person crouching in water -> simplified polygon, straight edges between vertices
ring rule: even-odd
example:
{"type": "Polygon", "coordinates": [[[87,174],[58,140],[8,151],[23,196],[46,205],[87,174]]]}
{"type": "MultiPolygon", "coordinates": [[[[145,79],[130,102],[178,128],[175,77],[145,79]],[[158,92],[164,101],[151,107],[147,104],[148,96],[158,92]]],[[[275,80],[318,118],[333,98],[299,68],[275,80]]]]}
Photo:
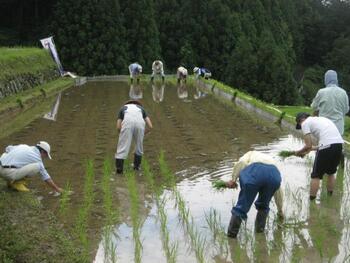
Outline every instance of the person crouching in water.
{"type": "Polygon", "coordinates": [[[181,80],[185,83],[186,83],[187,75],[188,77],[188,72],[186,68],[182,66],[180,66],[179,68],[178,66],[177,73],[177,82],[180,83],[181,81],[181,80]]]}
{"type": "Polygon", "coordinates": [[[264,231],[269,211],[269,205],[272,198],[275,194],[275,199],[278,211],[278,216],[283,219],[282,204],[282,196],[279,190],[281,182],[281,176],[279,171],[273,158],[266,154],[255,151],[249,151],[240,158],[233,168],[232,180],[225,183],[228,188],[237,188],[237,180],[239,176],[240,191],[237,203],[232,209],[230,221],[227,234],[229,238],[236,238],[242,221],[247,219],[247,214],[258,193],[258,197],[255,202],[255,206],[258,211],[255,222],[255,231],[259,233],[264,231]]]}
{"type": "Polygon", "coordinates": [[[131,100],[126,102],[124,106],[120,110],[118,115],[117,124],[117,130],[120,132],[119,137],[116,154],[115,153],[116,163],[116,172],[119,174],[123,173],[123,167],[124,161],[128,156],[132,140],[134,140],[136,148],[134,155],[134,170],[139,170],[142,158],[143,152],[143,143],[144,135],[150,131],[153,128],[152,123],[142,105],[139,101],[135,100],[131,100]],[[149,127],[147,129],[145,124],[149,127]]]}

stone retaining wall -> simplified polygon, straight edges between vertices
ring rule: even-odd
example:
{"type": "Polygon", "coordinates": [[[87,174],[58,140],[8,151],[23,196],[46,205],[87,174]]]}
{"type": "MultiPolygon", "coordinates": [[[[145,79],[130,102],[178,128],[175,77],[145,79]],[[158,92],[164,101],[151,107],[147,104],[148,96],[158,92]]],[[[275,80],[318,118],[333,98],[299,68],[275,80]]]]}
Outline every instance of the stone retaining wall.
{"type": "Polygon", "coordinates": [[[54,66],[53,68],[49,68],[43,71],[38,72],[35,74],[29,73],[25,73],[14,76],[10,76],[5,79],[0,80],[0,100],[8,96],[13,95],[22,91],[33,88],[37,86],[41,85],[58,78],[59,74],[56,68],[54,66]]]}

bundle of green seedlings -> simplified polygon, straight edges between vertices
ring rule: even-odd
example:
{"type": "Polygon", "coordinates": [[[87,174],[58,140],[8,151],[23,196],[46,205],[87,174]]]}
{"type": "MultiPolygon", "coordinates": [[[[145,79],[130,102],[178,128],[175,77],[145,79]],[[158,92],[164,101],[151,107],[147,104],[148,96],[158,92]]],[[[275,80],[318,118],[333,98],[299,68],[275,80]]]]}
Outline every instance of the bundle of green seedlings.
{"type": "Polygon", "coordinates": [[[59,212],[61,215],[65,215],[67,211],[68,207],[68,204],[70,200],[70,196],[71,190],[70,182],[68,181],[65,186],[61,197],[59,203],[59,212]]]}
{"type": "Polygon", "coordinates": [[[141,262],[142,250],[143,247],[142,244],[140,236],[141,236],[141,222],[139,214],[139,196],[137,188],[137,183],[135,177],[135,172],[128,169],[126,169],[125,174],[127,181],[127,186],[128,188],[131,205],[130,207],[131,211],[131,218],[133,229],[134,251],[134,262],[138,262],[137,263],[141,262]]]}
{"type": "Polygon", "coordinates": [[[114,224],[118,217],[118,210],[113,209],[112,202],[112,194],[110,186],[110,181],[112,173],[111,162],[107,157],[104,161],[103,170],[103,176],[101,184],[103,195],[103,201],[105,213],[105,226],[103,230],[104,252],[104,256],[105,262],[113,262],[111,263],[117,262],[116,247],[115,242],[113,242],[113,236],[115,241],[119,237],[113,232],[114,224]]]}
{"type": "Polygon", "coordinates": [[[88,218],[94,198],[93,185],[95,176],[94,169],[93,160],[88,160],[86,164],[86,173],[84,185],[84,193],[83,202],[78,212],[77,221],[75,225],[75,229],[76,233],[84,248],[84,254],[85,258],[84,260],[88,261],[89,257],[89,241],[87,233],[88,218]]]}
{"type": "Polygon", "coordinates": [[[283,150],[281,151],[280,151],[278,155],[283,158],[287,158],[288,157],[293,156],[295,155],[295,151],[283,150]]]}
{"type": "Polygon", "coordinates": [[[150,166],[145,158],[142,164],[143,172],[146,178],[148,184],[151,190],[155,193],[155,197],[157,209],[157,213],[160,221],[162,239],[162,243],[166,258],[167,258],[167,262],[173,263],[176,262],[177,253],[178,249],[178,242],[170,243],[170,236],[169,231],[167,227],[167,215],[165,211],[166,198],[161,197],[161,187],[156,187],[154,180],[154,176],[151,171],[150,166]]]}
{"type": "Polygon", "coordinates": [[[227,188],[227,185],[225,181],[221,180],[217,180],[213,182],[212,183],[213,188],[217,189],[215,190],[220,190],[224,188],[227,188]]]}
{"type": "Polygon", "coordinates": [[[175,197],[176,204],[178,208],[180,217],[186,231],[190,237],[191,245],[195,253],[198,262],[205,262],[205,253],[204,253],[206,246],[206,240],[200,233],[194,225],[193,218],[190,214],[189,210],[186,206],[186,202],[179,192],[176,187],[176,179],[174,175],[169,168],[165,160],[164,153],[162,150],[159,156],[159,161],[161,174],[165,181],[168,183],[172,190],[175,197]]]}

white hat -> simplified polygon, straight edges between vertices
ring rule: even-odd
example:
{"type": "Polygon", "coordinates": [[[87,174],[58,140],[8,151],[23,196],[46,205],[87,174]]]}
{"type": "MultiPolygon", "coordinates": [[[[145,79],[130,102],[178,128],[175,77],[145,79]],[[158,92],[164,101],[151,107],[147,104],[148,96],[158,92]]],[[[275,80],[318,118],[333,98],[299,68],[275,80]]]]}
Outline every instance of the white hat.
{"type": "Polygon", "coordinates": [[[200,69],[198,67],[194,67],[193,71],[194,73],[198,71],[200,69]]]}
{"type": "Polygon", "coordinates": [[[52,160],[50,153],[50,146],[47,142],[43,141],[41,141],[35,145],[37,146],[44,150],[44,152],[45,150],[48,156],[50,160],[51,158],[52,160]]]}

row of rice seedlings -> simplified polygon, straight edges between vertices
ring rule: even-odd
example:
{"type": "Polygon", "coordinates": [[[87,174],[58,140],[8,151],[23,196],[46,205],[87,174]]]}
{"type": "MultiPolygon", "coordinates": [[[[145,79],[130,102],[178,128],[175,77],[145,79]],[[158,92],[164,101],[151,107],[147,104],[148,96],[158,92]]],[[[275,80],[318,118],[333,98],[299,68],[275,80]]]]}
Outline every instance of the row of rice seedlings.
{"type": "Polygon", "coordinates": [[[111,263],[117,262],[117,256],[116,252],[117,250],[115,242],[113,242],[113,236],[115,241],[118,237],[117,235],[113,230],[114,226],[113,224],[118,218],[118,211],[113,209],[112,204],[112,193],[110,187],[110,181],[112,173],[111,161],[105,158],[103,166],[103,176],[101,184],[102,189],[103,193],[103,202],[105,213],[106,218],[105,219],[105,225],[103,231],[104,253],[104,261],[107,262],[113,262],[111,263]]]}
{"type": "Polygon", "coordinates": [[[137,185],[134,172],[129,170],[126,170],[125,174],[127,181],[127,186],[128,188],[131,205],[130,210],[131,208],[131,219],[133,227],[134,252],[134,261],[137,262],[141,262],[142,250],[142,243],[140,237],[141,228],[141,224],[139,214],[139,196],[137,188],[137,185]]]}
{"type": "Polygon", "coordinates": [[[220,214],[218,213],[216,209],[212,208],[209,211],[209,213],[205,213],[205,218],[211,232],[212,232],[215,246],[218,254],[222,256],[226,259],[228,258],[229,253],[229,249],[228,242],[225,230],[225,228],[222,223],[220,214]]]}
{"type": "Polygon", "coordinates": [[[84,250],[84,254],[86,261],[88,261],[89,255],[89,241],[87,232],[88,216],[94,199],[93,186],[95,176],[94,169],[93,160],[88,160],[86,164],[86,173],[84,185],[84,192],[83,203],[81,207],[78,212],[77,221],[75,226],[75,230],[78,237],[83,246],[84,250]]]}
{"type": "Polygon", "coordinates": [[[176,188],[176,179],[174,175],[170,170],[165,160],[164,152],[161,150],[159,157],[159,162],[161,174],[165,181],[171,188],[175,197],[175,201],[178,209],[181,221],[186,231],[190,238],[191,244],[196,256],[198,262],[204,262],[205,256],[204,252],[206,247],[206,240],[197,229],[194,224],[193,219],[188,208],[187,209],[186,203],[184,199],[176,188]]]}
{"type": "Polygon", "coordinates": [[[67,211],[69,202],[70,200],[71,186],[69,181],[68,181],[65,186],[61,197],[59,201],[59,214],[61,215],[65,215],[67,211]]]}
{"type": "Polygon", "coordinates": [[[178,242],[171,243],[170,238],[169,231],[167,227],[167,223],[168,219],[165,210],[166,199],[161,197],[161,192],[160,188],[155,185],[153,173],[152,173],[148,162],[145,159],[143,162],[143,171],[148,184],[151,190],[155,193],[155,197],[157,209],[157,213],[160,221],[162,240],[163,249],[168,262],[174,263],[176,260],[178,248],[178,242]]]}

